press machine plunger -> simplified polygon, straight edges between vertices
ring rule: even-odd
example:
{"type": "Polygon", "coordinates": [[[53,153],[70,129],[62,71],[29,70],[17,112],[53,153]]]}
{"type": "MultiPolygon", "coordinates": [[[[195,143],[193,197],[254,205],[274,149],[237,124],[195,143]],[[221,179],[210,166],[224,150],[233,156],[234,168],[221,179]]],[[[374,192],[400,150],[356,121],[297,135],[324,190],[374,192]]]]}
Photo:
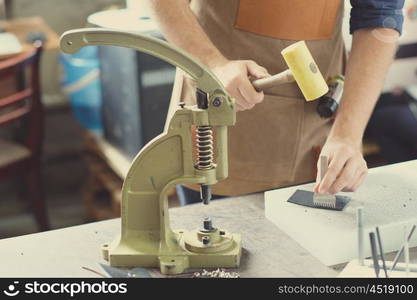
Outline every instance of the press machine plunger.
{"type": "MultiPolygon", "coordinates": [[[[214,167],[213,162],[214,159],[213,154],[213,137],[212,128],[209,126],[198,126],[197,129],[196,139],[197,151],[197,163],[196,168],[200,170],[208,169],[212,169],[214,167]]],[[[212,199],[211,185],[205,184],[200,184],[200,197],[204,205],[208,205],[212,199]]],[[[196,97],[197,107],[201,109],[208,109],[208,101],[207,94],[197,88],[196,97]]],[[[210,217],[205,217],[203,223],[203,228],[201,231],[209,233],[214,232],[215,230],[212,225],[212,221],[210,217]]],[[[210,240],[209,236],[205,236],[202,240],[203,244],[205,245],[209,244],[210,240]]]]}
{"type": "MultiPolygon", "coordinates": [[[[197,126],[196,142],[197,150],[197,163],[196,168],[199,170],[208,170],[214,168],[213,159],[213,134],[211,126],[197,126]]],[[[205,205],[209,204],[212,197],[211,189],[211,185],[205,184],[200,184],[200,197],[202,201],[205,205]]],[[[196,92],[196,97],[197,107],[200,109],[208,109],[208,101],[207,94],[198,88],[196,92]]]]}

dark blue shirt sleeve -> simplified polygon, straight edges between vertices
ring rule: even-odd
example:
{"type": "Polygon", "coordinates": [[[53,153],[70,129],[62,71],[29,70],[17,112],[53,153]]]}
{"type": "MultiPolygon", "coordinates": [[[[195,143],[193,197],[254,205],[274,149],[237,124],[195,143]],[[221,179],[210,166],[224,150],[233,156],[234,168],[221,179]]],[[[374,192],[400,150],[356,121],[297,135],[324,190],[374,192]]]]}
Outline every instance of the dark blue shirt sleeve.
{"type": "Polygon", "coordinates": [[[403,17],[402,9],[404,5],[404,0],[350,0],[352,6],[350,18],[350,33],[352,34],[355,30],[367,28],[374,28],[378,27],[391,28],[398,31],[401,35],[404,18],[403,17]]]}

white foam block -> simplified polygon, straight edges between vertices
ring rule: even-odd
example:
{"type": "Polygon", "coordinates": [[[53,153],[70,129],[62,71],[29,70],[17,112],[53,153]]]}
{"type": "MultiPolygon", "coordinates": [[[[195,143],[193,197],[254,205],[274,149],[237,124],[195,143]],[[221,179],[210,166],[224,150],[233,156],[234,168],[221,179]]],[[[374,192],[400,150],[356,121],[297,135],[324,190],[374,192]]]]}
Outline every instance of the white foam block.
{"type": "MultiPolygon", "coordinates": [[[[363,266],[359,265],[357,260],[352,260],[354,261],[349,262],[346,266],[338,276],[344,278],[375,278],[376,276],[372,260],[365,260],[365,261],[363,266]]],[[[404,278],[406,277],[417,278],[417,265],[413,264],[409,265],[410,272],[408,273],[405,271],[407,266],[403,263],[398,263],[395,270],[391,272],[390,267],[392,266],[392,262],[386,262],[388,276],[391,278],[404,278]]],[[[382,267],[382,263],[380,260],[380,268],[379,275],[380,279],[385,277],[385,273],[382,267]]]]}
{"type": "MultiPolygon", "coordinates": [[[[364,253],[368,258],[371,253],[368,233],[376,228],[374,226],[380,226],[381,237],[385,253],[398,250],[402,244],[404,236],[404,226],[410,226],[417,223],[417,160],[408,162],[371,169],[362,187],[356,193],[339,193],[343,195],[351,196],[352,200],[342,212],[306,207],[287,202],[288,198],[298,189],[311,190],[315,184],[309,184],[274,190],[265,193],[265,211],[266,217],[327,266],[345,263],[357,257],[357,243],[356,210],[357,206],[364,206],[364,253]]],[[[417,231],[410,242],[410,247],[417,247],[417,231]]]]}

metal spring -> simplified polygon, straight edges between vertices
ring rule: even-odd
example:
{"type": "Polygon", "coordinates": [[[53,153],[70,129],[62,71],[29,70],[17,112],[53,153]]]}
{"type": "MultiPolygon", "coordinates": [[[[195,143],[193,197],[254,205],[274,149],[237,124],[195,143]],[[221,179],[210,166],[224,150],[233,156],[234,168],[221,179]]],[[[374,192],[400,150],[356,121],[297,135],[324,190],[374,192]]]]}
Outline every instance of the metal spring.
{"type": "Polygon", "coordinates": [[[196,141],[197,147],[197,169],[202,170],[212,169],[214,167],[213,158],[213,134],[211,126],[198,126],[197,129],[196,141]]]}

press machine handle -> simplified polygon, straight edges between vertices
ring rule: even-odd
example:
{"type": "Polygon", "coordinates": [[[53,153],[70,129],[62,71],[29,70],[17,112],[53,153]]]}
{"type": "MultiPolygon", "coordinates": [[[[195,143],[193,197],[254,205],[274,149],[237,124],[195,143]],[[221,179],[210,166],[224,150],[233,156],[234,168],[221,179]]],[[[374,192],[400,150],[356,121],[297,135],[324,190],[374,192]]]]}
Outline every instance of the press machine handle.
{"type": "Polygon", "coordinates": [[[108,45],[126,47],[130,48],[152,55],[180,68],[190,75],[196,81],[199,88],[209,94],[216,92],[225,94],[223,85],[217,79],[213,73],[197,60],[178,48],[162,40],[146,35],[133,32],[108,29],[89,28],[87,29],[78,29],[68,31],[62,35],[60,42],[60,46],[63,51],[71,54],[76,52],[85,46],[96,45],[108,45]]]}

